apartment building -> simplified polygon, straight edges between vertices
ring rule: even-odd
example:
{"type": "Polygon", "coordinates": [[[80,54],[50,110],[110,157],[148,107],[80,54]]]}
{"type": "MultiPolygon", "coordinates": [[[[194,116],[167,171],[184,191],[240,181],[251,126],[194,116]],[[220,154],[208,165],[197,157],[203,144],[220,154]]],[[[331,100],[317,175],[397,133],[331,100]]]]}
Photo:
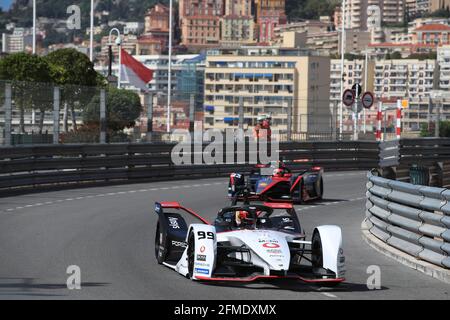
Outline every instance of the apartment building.
{"type": "Polygon", "coordinates": [[[189,48],[195,49],[199,49],[211,47],[215,47],[219,44],[221,36],[220,20],[224,14],[224,6],[223,0],[179,0],[179,20],[181,32],[181,43],[189,48]]]}
{"type": "Polygon", "coordinates": [[[420,99],[428,97],[433,88],[433,84],[436,64],[436,60],[399,59],[392,60],[380,60],[376,62],[374,74],[374,92],[377,97],[392,99],[407,97],[411,99],[420,99]]]}
{"type": "Polygon", "coordinates": [[[254,0],[256,8],[256,12],[257,30],[259,42],[264,43],[269,43],[274,37],[274,31],[277,26],[282,25],[287,23],[287,17],[285,13],[285,0],[254,0]]]}
{"type": "Polygon", "coordinates": [[[450,0],[416,0],[416,11],[419,13],[429,13],[442,9],[447,9],[450,5],[450,0]]]}
{"type": "MultiPolygon", "coordinates": [[[[353,85],[357,83],[361,85],[364,91],[373,91],[374,67],[374,61],[368,61],[367,66],[367,85],[365,82],[366,68],[365,59],[356,59],[352,60],[344,59],[344,80],[343,85],[344,89],[351,89],[353,85]]],[[[331,105],[339,104],[341,100],[341,59],[332,59],[330,65],[330,101],[331,105]]]]}
{"type": "Polygon", "coordinates": [[[330,61],[329,57],[312,56],[310,52],[303,51],[299,49],[285,49],[263,46],[265,47],[246,47],[234,50],[210,50],[207,56],[205,74],[205,128],[215,128],[220,129],[237,128],[239,119],[239,106],[242,100],[244,112],[244,125],[250,127],[255,125],[259,114],[271,114],[273,118],[273,127],[279,130],[286,130],[288,121],[288,108],[292,106],[293,128],[294,132],[329,132],[331,124],[331,117],[329,107],[329,83],[330,61]]]}
{"type": "MultiPolygon", "coordinates": [[[[344,53],[354,53],[363,52],[371,42],[372,37],[370,32],[366,31],[350,30],[345,30],[345,40],[344,45],[345,43],[344,53]]],[[[338,42],[339,54],[341,51],[341,40],[342,38],[340,30],[339,33],[338,42]]]]}
{"type": "Polygon", "coordinates": [[[31,48],[32,44],[32,36],[28,29],[22,28],[15,28],[12,34],[8,34],[4,33],[2,35],[2,53],[13,53],[24,52],[27,48],[31,48]]]}
{"type": "Polygon", "coordinates": [[[141,33],[144,29],[144,23],[138,22],[127,22],[124,27],[124,34],[133,34],[137,35],[141,33]]]}
{"type": "Polygon", "coordinates": [[[439,67],[440,74],[439,79],[440,83],[439,84],[439,88],[442,90],[450,90],[450,45],[444,45],[439,47],[438,46],[437,55],[437,60],[439,67]]]}
{"type": "Polygon", "coordinates": [[[156,4],[155,6],[148,10],[145,16],[144,31],[145,34],[150,34],[154,32],[159,31],[169,33],[169,23],[170,25],[169,18],[170,20],[169,12],[170,12],[168,7],[164,5],[160,4],[156,4]]]}
{"type": "Polygon", "coordinates": [[[361,30],[367,30],[367,20],[368,16],[367,11],[368,7],[374,5],[379,6],[381,17],[380,16],[382,22],[388,24],[394,24],[404,22],[405,6],[405,0],[347,0],[345,10],[346,28],[361,30]]]}
{"type": "Polygon", "coordinates": [[[450,26],[442,24],[426,24],[417,28],[413,31],[412,40],[413,43],[422,44],[432,45],[445,44],[450,44],[450,26]]]}
{"type": "Polygon", "coordinates": [[[383,1],[379,1],[382,12],[382,21],[387,24],[396,24],[404,22],[405,10],[405,0],[381,0],[383,1]]]}
{"type": "MultiPolygon", "coordinates": [[[[353,85],[360,84],[363,90],[373,92],[374,67],[375,63],[372,61],[368,60],[367,65],[367,83],[365,82],[366,76],[366,66],[365,59],[354,59],[352,60],[344,59],[344,76],[343,89],[351,89],[353,85]]],[[[341,85],[342,81],[341,74],[341,59],[332,59],[330,65],[330,108],[331,112],[337,115],[339,106],[340,106],[342,100],[341,93],[341,85]]],[[[343,131],[353,131],[353,122],[352,117],[353,113],[352,109],[344,106],[343,109],[343,131]]],[[[371,119],[374,119],[373,115],[377,111],[374,110],[366,112],[368,128],[368,132],[373,130],[371,124],[371,119]]]]}
{"type": "Polygon", "coordinates": [[[413,17],[417,15],[417,0],[405,0],[405,10],[408,16],[413,17]]]}
{"type": "Polygon", "coordinates": [[[255,42],[255,26],[252,9],[252,0],[225,0],[225,14],[221,21],[221,46],[238,46],[244,44],[250,44],[255,42]]]}

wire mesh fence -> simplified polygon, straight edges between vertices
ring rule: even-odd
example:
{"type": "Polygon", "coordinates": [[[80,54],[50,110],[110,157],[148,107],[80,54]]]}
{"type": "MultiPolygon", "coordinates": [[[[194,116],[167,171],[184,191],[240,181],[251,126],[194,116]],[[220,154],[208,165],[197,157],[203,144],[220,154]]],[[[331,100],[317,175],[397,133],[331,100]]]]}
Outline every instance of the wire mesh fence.
{"type": "Polygon", "coordinates": [[[177,141],[180,137],[172,133],[176,130],[204,133],[210,129],[223,131],[242,129],[252,136],[262,117],[271,117],[272,138],[282,141],[332,141],[353,139],[353,123],[351,116],[345,115],[342,133],[339,129],[338,110],[326,100],[309,101],[297,100],[270,95],[264,96],[216,96],[212,99],[197,90],[194,94],[186,90],[174,90],[169,100],[167,93],[157,92],[140,93],[130,90],[121,90],[111,87],[91,87],[75,85],[57,85],[45,83],[17,82],[0,81],[0,145],[42,144],[107,143],[177,141]]]}

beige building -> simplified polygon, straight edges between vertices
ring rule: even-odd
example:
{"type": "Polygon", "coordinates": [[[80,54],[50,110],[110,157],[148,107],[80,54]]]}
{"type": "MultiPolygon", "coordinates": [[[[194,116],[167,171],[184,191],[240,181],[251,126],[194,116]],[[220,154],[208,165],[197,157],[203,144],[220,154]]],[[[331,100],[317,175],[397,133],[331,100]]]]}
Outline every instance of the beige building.
{"type": "Polygon", "coordinates": [[[420,13],[429,13],[442,9],[447,9],[450,5],[450,0],[416,0],[416,11],[420,13]]]}
{"type": "Polygon", "coordinates": [[[283,130],[287,129],[288,108],[292,105],[293,124],[293,132],[329,132],[331,124],[331,117],[329,107],[329,81],[330,61],[329,57],[313,56],[308,52],[297,49],[283,49],[275,47],[245,47],[238,50],[210,50],[208,53],[205,72],[205,129],[210,128],[224,129],[237,127],[239,119],[239,105],[242,100],[244,112],[244,128],[254,126],[260,114],[272,114],[274,129],[283,130]]]}
{"type": "Polygon", "coordinates": [[[332,23],[327,21],[313,20],[304,20],[304,21],[293,23],[286,24],[277,26],[274,30],[274,37],[273,42],[278,42],[283,38],[283,33],[288,32],[305,32],[309,34],[324,33],[328,32],[333,27],[332,23]]]}
{"type": "Polygon", "coordinates": [[[417,0],[405,0],[405,9],[408,15],[411,16],[415,16],[417,13],[417,0]]]}
{"type": "Polygon", "coordinates": [[[255,25],[252,10],[252,4],[251,0],[225,0],[225,14],[221,20],[221,46],[238,46],[244,44],[250,44],[255,42],[255,25]]]}
{"type": "Polygon", "coordinates": [[[374,84],[374,92],[376,96],[388,99],[402,98],[407,97],[411,99],[422,99],[428,97],[433,87],[433,83],[436,64],[436,60],[399,59],[395,60],[380,60],[375,63],[374,84]]]}
{"type": "Polygon", "coordinates": [[[223,0],[179,0],[179,21],[181,32],[181,44],[189,48],[196,50],[213,47],[217,47],[220,41],[221,35],[220,19],[224,16],[223,0]]]}
{"type": "Polygon", "coordinates": [[[279,45],[285,47],[289,47],[306,48],[317,51],[321,54],[329,55],[338,53],[338,32],[333,30],[334,28],[332,22],[328,20],[305,20],[305,21],[278,26],[275,30],[275,37],[273,41],[273,45],[279,45]]]}
{"type": "MultiPolygon", "coordinates": [[[[345,35],[345,53],[356,53],[363,52],[368,46],[371,43],[372,37],[371,33],[367,31],[350,30],[346,30],[345,35]]],[[[341,51],[341,34],[339,31],[338,44],[339,54],[341,51]]]]}

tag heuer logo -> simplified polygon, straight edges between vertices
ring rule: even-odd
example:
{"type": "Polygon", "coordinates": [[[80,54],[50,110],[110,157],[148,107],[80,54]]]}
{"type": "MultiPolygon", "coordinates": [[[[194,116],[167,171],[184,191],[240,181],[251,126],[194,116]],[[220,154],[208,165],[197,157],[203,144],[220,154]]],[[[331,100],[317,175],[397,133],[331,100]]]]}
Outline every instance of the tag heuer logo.
{"type": "Polygon", "coordinates": [[[202,255],[198,254],[197,257],[197,259],[195,260],[200,261],[206,261],[206,255],[202,255]]]}

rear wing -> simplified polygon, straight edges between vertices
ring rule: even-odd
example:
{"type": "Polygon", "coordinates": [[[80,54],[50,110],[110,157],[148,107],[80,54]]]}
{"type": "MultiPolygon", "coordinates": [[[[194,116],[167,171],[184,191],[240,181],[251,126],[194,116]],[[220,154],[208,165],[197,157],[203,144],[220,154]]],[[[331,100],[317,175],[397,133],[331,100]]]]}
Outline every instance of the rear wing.
{"type": "Polygon", "coordinates": [[[176,202],[155,202],[155,210],[156,214],[160,215],[164,215],[164,209],[174,209],[183,211],[194,217],[198,219],[203,223],[209,225],[211,225],[211,223],[192,210],[181,205],[180,203],[176,202]]]}

